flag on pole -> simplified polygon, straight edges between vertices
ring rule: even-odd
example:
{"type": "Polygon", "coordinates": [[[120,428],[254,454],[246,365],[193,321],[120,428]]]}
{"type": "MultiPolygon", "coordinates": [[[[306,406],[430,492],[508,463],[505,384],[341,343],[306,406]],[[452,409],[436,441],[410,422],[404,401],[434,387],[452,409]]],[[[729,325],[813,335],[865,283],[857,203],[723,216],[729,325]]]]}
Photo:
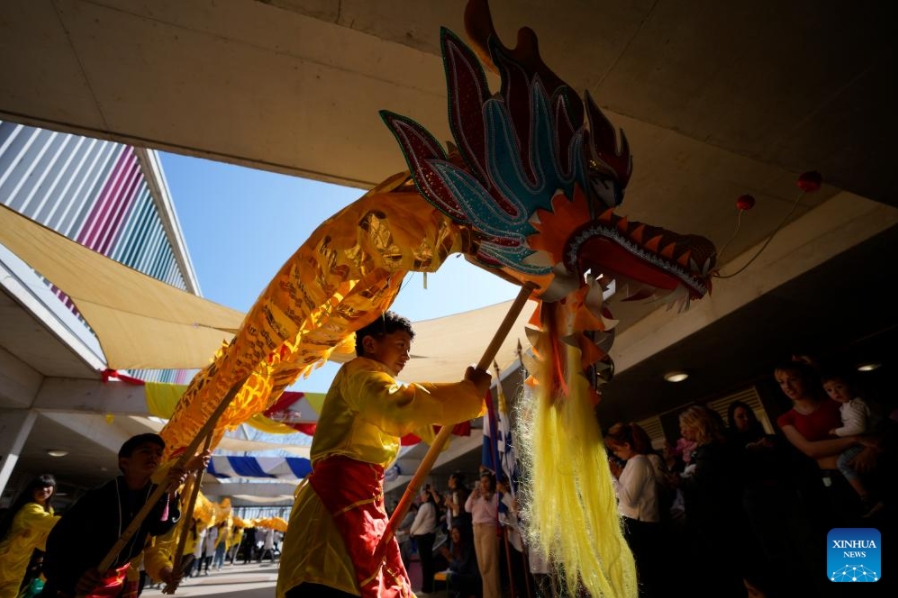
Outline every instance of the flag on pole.
{"type": "Polygon", "coordinates": [[[483,430],[482,465],[494,473],[498,480],[506,479],[511,480],[510,489],[514,496],[519,475],[517,454],[514,446],[508,404],[500,383],[497,388],[498,400],[498,409],[493,403],[491,394],[487,396],[488,408],[483,420],[483,430]]]}
{"type": "Polygon", "coordinates": [[[486,468],[495,474],[498,479],[501,474],[501,467],[497,469],[496,465],[499,461],[497,444],[498,432],[496,412],[491,389],[487,394],[486,398],[487,406],[487,412],[483,417],[483,439],[481,464],[486,468]]]}
{"type": "Polygon", "coordinates": [[[517,453],[514,446],[508,402],[500,383],[498,387],[498,398],[497,421],[498,434],[496,443],[502,472],[501,476],[509,480],[509,488],[513,497],[516,493],[519,474],[517,453]]]}

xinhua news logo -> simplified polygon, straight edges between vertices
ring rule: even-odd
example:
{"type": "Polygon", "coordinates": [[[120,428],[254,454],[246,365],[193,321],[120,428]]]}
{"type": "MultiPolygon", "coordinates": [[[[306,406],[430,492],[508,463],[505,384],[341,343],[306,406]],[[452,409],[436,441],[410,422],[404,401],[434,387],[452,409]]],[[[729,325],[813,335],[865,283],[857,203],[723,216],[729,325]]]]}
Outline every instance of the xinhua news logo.
{"type": "Polygon", "coordinates": [[[881,533],[875,528],[836,528],[829,531],[827,539],[827,576],[831,582],[878,582],[881,578],[881,533]]]}

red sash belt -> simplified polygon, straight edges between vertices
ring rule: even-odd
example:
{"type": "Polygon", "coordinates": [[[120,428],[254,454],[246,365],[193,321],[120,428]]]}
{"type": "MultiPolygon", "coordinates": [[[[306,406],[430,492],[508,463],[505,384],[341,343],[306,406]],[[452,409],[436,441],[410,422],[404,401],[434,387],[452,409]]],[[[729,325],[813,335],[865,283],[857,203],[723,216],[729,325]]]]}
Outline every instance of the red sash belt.
{"type": "MultiPolygon", "coordinates": [[[[126,574],[130,563],[116,569],[112,569],[102,576],[99,585],[92,591],[88,594],[82,596],[81,598],[136,598],[137,594],[137,584],[135,583],[133,587],[133,593],[128,594],[127,591],[123,592],[123,588],[126,584],[126,574]]],[[[60,590],[56,590],[55,593],[56,598],[72,598],[74,596],[60,590]]],[[[49,593],[53,594],[52,589],[49,593]]]]}
{"type": "Polygon", "coordinates": [[[389,520],[384,507],[383,485],[384,469],[378,465],[362,462],[341,456],[333,456],[315,464],[308,481],[332,516],[353,564],[362,598],[406,598],[412,596],[410,581],[401,559],[398,544],[394,538],[386,547],[382,559],[376,559],[375,553],[388,526],[389,520]]]}

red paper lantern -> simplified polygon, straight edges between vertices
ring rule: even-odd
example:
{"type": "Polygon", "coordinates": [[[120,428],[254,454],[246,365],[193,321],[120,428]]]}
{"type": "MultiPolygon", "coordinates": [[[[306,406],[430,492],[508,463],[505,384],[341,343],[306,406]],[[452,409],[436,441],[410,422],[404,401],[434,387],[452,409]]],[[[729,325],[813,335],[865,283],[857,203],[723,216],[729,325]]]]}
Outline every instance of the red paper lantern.
{"type": "Polygon", "coordinates": [[[749,210],[753,208],[755,204],[755,198],[751,195],[746,194],[739,197],[736,202],[737,209],[744,211],[749,210]]]}
{"type": "Polygon", "coordinates": [[[809,171],[800,175],[797,184],[800,189],[804,192],[809,193],[819,190],[822,184],[822,175],[816,171],[809,171]]]}

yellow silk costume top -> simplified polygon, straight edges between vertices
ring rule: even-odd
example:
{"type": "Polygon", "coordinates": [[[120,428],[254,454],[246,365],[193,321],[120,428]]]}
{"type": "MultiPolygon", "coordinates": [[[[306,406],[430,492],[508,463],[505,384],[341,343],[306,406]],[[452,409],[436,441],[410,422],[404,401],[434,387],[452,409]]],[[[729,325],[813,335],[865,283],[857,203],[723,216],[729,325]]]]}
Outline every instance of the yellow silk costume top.
{"type": "MultiPolygon", "coordinates": [[[[342,366],[329,390],[320,415],[311,450],[312,465],[329,456],[338,455],[386,467],[394,461],[400,448],[400,437],[409,433],[433,435],[431,424],[451,425],[475,418],[482,413],[483,399],[472,382],[399,384],[381,363],[361,356],[342,366]]],[[[276,595],[281,598],[292,588],[306,582],[326,585],[359,596],[353,566],[330,514],[309,483],[305,481],[297,487],[288,530],[284,540],[276,595]]]]}
{"type": "MultiPolygon", "coordinates": [[[[181,527],[181,522],[164,535],[155,537],[150,536],[142,555],[144,569],[151,578],[157,582],[161,581],[160,572],[167,567],[175,569],[172,562],[173,556],[176,551],[181,527]]],[[[193,552],[185,545],[184,555],[188,555],[193,552]]],[[[188,534],[188,544],[189,540],[191,534],[188,534]]]]}
{"type": "Polygon", "coordinates": [[[15,598],[26,572],[32,554],[35,549],[45,550],[47,537],[60,516],[54,515],[52,509],[48,512],[38,503],[30,502],[21,508],[14,518],[7,537],[0,544],[0,598],[15,598]]]}

